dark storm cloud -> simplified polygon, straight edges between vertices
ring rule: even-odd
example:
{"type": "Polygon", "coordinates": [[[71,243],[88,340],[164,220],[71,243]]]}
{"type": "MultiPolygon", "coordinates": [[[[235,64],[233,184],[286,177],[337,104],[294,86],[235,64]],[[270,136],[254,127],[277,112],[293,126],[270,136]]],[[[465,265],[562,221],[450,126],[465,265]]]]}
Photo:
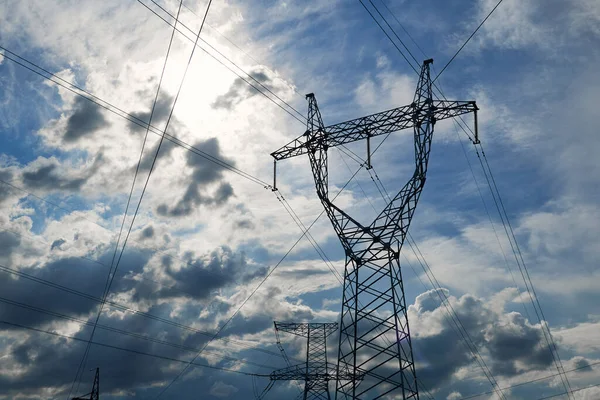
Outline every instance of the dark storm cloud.
{"type": "MultiPolygon", "coordinates": [[[[192,213],[196,207],[203,205],[210,206],[220,206],[226,203],[228,199],[234,195],[232,186],[227,182],[223,182],[224,173],[224,169],[210,161],[193,153],[188,152],[186,156],[187,165],[192,168],[192,174],[190,178],[190,182],[182,197],[174,206],[170,207],[165,204],[158,206],[157,211],[158,215],[166,216],[179,217],[186,216],[192,213]],[[212,194],[207,192],[206,187],[209,185],[218,185],[212,194]]],[[[232,165],[235,163],[231,160],[225,158],[221,152],[217,138],[212,138],[198,143],[194,146],[203,151],[232,165]]]]}
{"type": "Polygon", "coordinates": [[[56,159],[41,159],[32,166],[27,167],[22,174],[22,182],[28,188],[32,189],[61,190],[76,191],[80,190],[85,183],[96,173],[103,162],[103,156],[101,152],[96,157],[92,165],[88,167],[81,173],[79,177],[72,177],[68,176],[68,171],[63,170],[56,159]]]}
{"type": "Polygon", "coordinates": [[[103,128],[109,126],[109,124],[102,113],[100,107],[93,103],[81,97],[77,97],[75,100],[74,111],[67,121],[67,128],[64,135],[64,140],[67,142],[74,142],[103,128]]]}
{"type": "Polygon", "coordinates": [[[0,234],[0,257],[10,257],[15,249],[19,247],[20,243],[20,237],[10,232],[2,231],[0,234]]]}
{"type": "MultiPolygon", "coordinates": [[[[228,91],[224,94],[217,97],[215,101],[211,105],[212,108],[217,109],[221,108],[229,110],[242,101],[258,94],[259,92],[250,86],[243,79],[238,77],[234,81],[228,91]]],[[[265,87],[272,91],[274,87],[274,77],[267,74],[267,71],[264,71],[260,68],[255,68],[255,70],[248,73],[265,87]]],[[[256,82],[252,81],[250,82],[255,86],[257,86],[256,82]]]]}
{"type": "MultiPolygon", "coordinates": [[[[170,113],[173,101],[173,97],[169,95],[163,95],[157,100],[156,105],[152,114],[152,119],[151,123],[154,127],[159,122],[167,121],[166,120],[170,113]]],[[[150,123],[151,110],[152,105],[151,103],[148,111],[142,112],[133,112],[132,115],[147,124],[150,123]]],[[[147,129],[135,123],[130,121],[128,124],[130,129],[133,131],[141,131],[147,129]]]]}

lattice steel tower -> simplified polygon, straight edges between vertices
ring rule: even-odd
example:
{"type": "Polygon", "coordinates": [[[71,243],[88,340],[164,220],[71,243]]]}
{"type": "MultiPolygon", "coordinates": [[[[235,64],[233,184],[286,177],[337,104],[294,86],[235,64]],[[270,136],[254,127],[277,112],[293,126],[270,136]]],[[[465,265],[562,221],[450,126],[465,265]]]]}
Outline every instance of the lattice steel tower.
{"type": "Polygon", "coordinates": [[[95,376],[92,388],[92,390],[90,393],[80,397],[76,397],[71,400],[99,400],[99,368],[96,368],[95,376]]]}
{"type": "Polygon", "coordinates": [[[290,366],[286,368],[275,371],[269,376],[272,381],[281,380],[301,380],[305,381],[305,387],[302,396],[302,400],[315,399],[331,399],[328,386],[330,381],[335,379],[335,369],[327,363],[327,348],[326,339],[338,329],[338,323],[288,323],[274,322],[278,345],[280,345],[279,338],[279,332],[285,332],[294,334],[306,338],[307,342],[306,363],[290,366]]]}
{"type": "Polygon", "coordinates": [[[474,101],[449,101],[433,99],[430,65],[434,60],[427,60],[423,63],[412,104],[364,117],[325,127],[314,94],[308,94],[308,115],[307,130],[304,134],[272,154],[276,161],[304,154],[308,154],[315,181],[317,194],[329,217],[345,251],[346,261],[344,276],[337,373],[336,398],[367,399],[387,398],[404,399],[415,399],[419,398],[399,257],[414,211],[424,186],[435,121],[475,112],[475,141],[477,141],[477,107],[474,101]],[[328,148],[367,139],[367,167],[371,167],[370,138],[412,127],[414,131],[415,171],[407,184],[397,193],[370,225],[364,226],[329,200],[327,153],[328,148]]]}

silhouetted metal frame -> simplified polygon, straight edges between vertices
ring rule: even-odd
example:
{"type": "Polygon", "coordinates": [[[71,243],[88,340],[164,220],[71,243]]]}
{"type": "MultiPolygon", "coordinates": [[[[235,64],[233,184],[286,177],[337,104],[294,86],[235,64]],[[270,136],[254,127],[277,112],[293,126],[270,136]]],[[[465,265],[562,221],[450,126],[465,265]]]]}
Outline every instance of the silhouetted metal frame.
{"type": "Polygon", "coordinates": [[[336,380],[336,398],[373,399],[402,395],[402,399],[419,399],[415,368],[399,257],[411,220],[425,183],[434,127],[437,121],[478,111],[475,101],[433,100],[430,65],[434,60],[426,60],[423,64],[412,104],[325,127],[314,94],[307,95],[308,105],[307,129],[305,133],[272,154],[276,161],[305,154],[309,157],[318,196],[341,242],[346,254],[336,380]],[[370,138],[413,127],[414,135],[415,171],[410,179],[369,226],[362,225],[329,200],[327,154],[328,148],[366,139],[370,145],[370,138]]]}

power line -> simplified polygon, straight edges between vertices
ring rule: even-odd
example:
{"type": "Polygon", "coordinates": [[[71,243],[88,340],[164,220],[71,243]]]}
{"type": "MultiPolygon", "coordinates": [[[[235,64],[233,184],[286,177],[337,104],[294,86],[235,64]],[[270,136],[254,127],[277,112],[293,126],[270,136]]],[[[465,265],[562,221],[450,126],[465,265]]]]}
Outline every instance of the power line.
{"type": "MultiPolygon", "coordinates": [[[[503,387],[502,390],[508,390],[523,386],[529,384],[534,383],[552,378],[561,375],[558,373],[553,374],[549,375],[543,377],[523,382],[509,386],[503,387]]],[[[575,368],[565,371],[566,373],[573,372],[584,369],[589,368],[593,366],[600,365],[600,362],[595,362],[579,367],[575,368]]],[[[463,397],[457,400],[469,400],[478,397],[494,393],[487,391],[489,392],[484,392],[463,397]]],[[[558,395],[563,395],[567,393],[564,392],[558,395]]]]}
{"type": "Polygon", "coordinates": [[[569,395],[575,392],[576,392],[596,387],[600,386],[600,383],[592,385],[591,385],[584,387],[571,390],[570,391],[552,395],[536,399],[539,400],[543,400],[560,396],[567,394],[568,397],[570,397],[569,395]]]}
{"type": "MultiPolygon", "coordinates": [[[[68,396],[67,400],[71,397],[71,393],[80,370],[83,377],[83,371],[88,358],[92,339],[93,339],[99,319],[102,313],[106,299],[109,293],[122,256],[138,210],[143,197],[146,186],[142,192],[130,226],[124,241],[122,250],[116,263],[115,261],[125,223],[140,167],[151,124],[167,65],[175,33],[174,29],[171,34],[156,93],[151,110],[147,128],[145,134],[141,148],[138,162],[135,171],[118,236],[116,242],[115,247],[105,285],[103,293],[103,300],[98,311],[90,336],[90,341],[87,345],[68,396]]],[[[156,157],[155,157],[148,175],[148,180],[150,178],[156,157]]],[[[157,155],[164,136],[164,132],[157,149],[157,155]]],[[[179,15],[181,8],[182,0],[179,6],[177,15],[179,15]]],[[[169,121],[168,120],[164,130],[166,133],[169,121]]]]}
{"type": "MultiPolygon", "coordinates": [[[[125,330],[98,323],[97,327],[103,330],[134,338],[183,350],[189,352],[194,352],[198,350],[196,348],[159,339],[146,335],[125,330]]],[[[86,326],[94,326],[93,322],[83,319],[31,305],[2,297],[0,297],[0,302],[32,311],[79,323],[86,326]]],[[[243,359],[236,358],[224,355],[220,353],[212,352],[206,352],[210,355],[220,357],[224,360],[240,362],[253,366],[266,369],[273,369],[274,367],[256,363],[243,359]]]]}
{"type": "MultiPolygon", "coordinates": [[[[214,31],[250,59],[257,64],[259,64],[276,76],[276,72],[270,68],[263,62],[255,58],[226,36],[213,26],[207,23],[205,24],[214,31]]],[[[283,83],[287,86],[303,99],[304,99],[304,95],[298,92],[295,87],[283,79],[281,79],[283,83]]],[[[198,17],[201,17],[193,11],[190,7],[183,3],[183,7],[198,17]]]]}
{"type": "MultiPolygon", "coordinates": [[[[196,43],[195,45],[215,60],[228,69],[241,79],[247,84],[253,88],[295,119],[304,124],[305,122],[303,115],[271,90],[261,82],[245,71],[234,62],[203,39],[201,41],[222,57],[244,73],[247,77],[263,88],[288,107],[301,117],[300,118],[264,93],[264,92],[251,83],[205,49],[200,46],[196,43]]],[[[169,25],[173,27],[178,23],[189,31],[192,31],[177,18],[171,14],[165,9],[153,0],[150,0],[172,18],[174,18],[176,23],[174,24],[168,21],[140,0],[136,0],[141,4],[169,25]]],[[[184,37],[190,41],[194,40],[190,38],[179,29],[175,28],[184,37]]]]}
{"type": "Polygon", "coordinates": [[[437,75],[432,82],[433,84],[456,57],[460,52],[477,32],[502,2],[504,0],[499,0],[498,2],[482,21],[478,26],[462,45],[447,63],[437,75]]]}
{"type": "MultiPolygon", "coordinates": [[[[183,363],[189,363],[186,361],[170,357],[153,354],[137,350],[125,348],[118,346],[97,342],[62,334],[55,332],[33,327],[2,320],[0,320],[0,323],[19,328],[64,338],[80,342],[89,343],[102,347],[123,351],[139,355],[142,355],[168,361],[183,363]]],[[[249,373],[247,372],[214,366],[207,364],[202,364],[194,362],[190,365],[216,370],[235,373],[248,376],[264,377],[268,377],[269,375],[249,373]]]]}
{"type": "MultiPolygon", "coordinates": [[[[383,27],[363,2],[364,1],[360,0],[359,1],[364,8],[369,14],[375,23],[379,26],[383,33],[387,36],[390,41],[406,61],[417,75],[420,73],[417,70],[408,59],[396,44],[383,27]]],[[[373,5],[376,10],[377,8],[373,5]]],[[[401,43],[403,44],[402,40],[401,43]]]]}
{"type": "MultiPolygon", "coordinates": [[[[134,240],[130,238],[129,241],[135,243],[145,250],[149,250],[152,252],[161,254],[173,260],[176,260],[185,264],[191,267],[195,267],[192,261],[190,261],[169,253],[169,251],[178,251],[174,248],[162,250],[134,240]]],[[[20,191],[41,201],[68,213],[72,213],[77,211],[66,207],[63,207],[45,198],[39,196],[22,188],[0,179],[0,183],[5,184],[16,190],[20,191]]],[[[97,226],[111,234],[116,236],[117,234],[99,223],[79,214],[78,218],[81,218],[97,226]]],[[[103,263],[85,256],[76,256],[76,257],[85,259],[91,262],[97,263],[105,267],[109,267],[103,263]]],[[[27,237],[31,240],[43,240],[45,243],[50,244],[38,235],[34,236],[30,235],[27,237]]],[[[149,278],[140,275],[140,278],[146,280],[159,284],[161,283],[149,278]]],[[[218,274],[206,269],[205,273],[209,275],[216,275],[218,274]]],[[[22,234],[10,230],[6,230],[17,235],[22,236],[22,234]]],[[[171,289],[177,287],[175,285],[167,287],[171,289]]],[[[189,294],[188,292],[183,291],[181,292],[189,294]]]]}
{"type": "Polygon", "coordinates": [[[247,179],[266,188],[270,188],[270,185],[264,181],[218,158],[195,147],[175,136],[167,133],[124,110],[80,87],[64,79],[0,45],[0,50],[4,51],[4,58],[9,60],[53,83],[75,94],[132,123],[145,129],[150,126],[150,132],[161,137],[164,133],[165,139],[182,148],[210,161],[247,179]]]}
{"type": "MultiPolygon", "coordinates": [[[[192,59],[195,52],[197,43],[212,3],[212,0],[209,0],[204,17],[196,37],[196,41],[193,47],[181,80],[168,117],[165,126],[164,131],[155,152],[153,160],[141,193],[122,247],[114,269],[116,271],[122,258],[130,234],[141,205],[146,190],[157,160],[160,149],[165,137],[164,133],[168,130],[169,125],[173,115],[174,110],[178,100],[192,59]]],[[[113,274],[106,289],[105,296],[107,295],[110,290],[115,275],[113,274]]],[[[180,0],[177,16],[178,18],[183,0],[180,0]]],[[[175,28],[172,33],[171,42],[175,32],[175,28]]],[[[140,156],[139,164],[141,164],[142,157],[140,156]]],[[[166,61],[163,70],[163,74],[166,67],[166,61]]],[[[159,85],[157,92],[160,91],[160,82],[159,85]]],[[[98,316],[95,323],[98,323],[99,314],[98,316]]],[[[102,306],[99,311],[102,312],[102,306]]],[[[155,102],[158,97],[158,93],[155,102]]]]}
{"type": "MultiPolygon", "coordinates": [[[[102,303],[102,298],[61,285],[32,275],[0,264],[0,271],[6,273],[38,283],[61,291],[87,299],[98,303],[102,303]]],[[[174,327],[205,336],[213,336],[215,332],[209,332],[185,325],[172,320],[157,316],[153,314],[134,309],[122,304],[108,300],[105,303],[118,310],[166,324],[174,327]]],[[[279,353],[256,347],[249,345],[242,341],[226,338],[217,338],[218,340],[231,345],[235,345],[253,351],[261,352],[268,355],[282,357],[279,353]]]]}
{"type": "MultiPolygon", "coordinates": [[[[474,146],[479,160],[498,212],[517,264],[525,284],[531,302],[539,322],[541,329],[558,372],[565,371],[556,345],[548,325],[539,300],[519,246],[499,191],[494,178],[482,145],[479,143],[483,158],[485,161],[485,167],[476,145],[474,146]]],[[[568,397],[571,398],[571,388],[570,383],[567,377],[563,372],[561,379],[568,397]]]]}

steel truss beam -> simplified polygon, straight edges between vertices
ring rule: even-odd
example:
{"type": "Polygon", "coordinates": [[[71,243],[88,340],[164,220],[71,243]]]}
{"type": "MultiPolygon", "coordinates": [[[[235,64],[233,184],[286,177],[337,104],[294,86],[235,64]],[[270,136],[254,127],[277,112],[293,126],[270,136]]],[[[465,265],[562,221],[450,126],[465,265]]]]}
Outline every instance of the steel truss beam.
{"type": "MultiPolygon", "coordinates": [[[[432,138],[436,121],[474,112],[476,122],[478,109],[474,101],[457,101],[433,100],[430,67],[433,60],[425,60],[422,66],[416,91],[412,104],[360,118],[325,127],[314,94],[307,95],[309,105],[307,129],[304,134],[272,154],[276,161],[304,154],[308,154],[319,198],[341,242],[346,254],[338,355],[336,398],[353,399],[377,399],[382,398],[419,399],[416,375],[399,256],[413,215],[425,183],[432,138]],[[392,199],[370,225],[365,227],[329,200],[327,154],[329,148],[400,130],[412,127],[414,133],[415,171],[411,178],[392,199]]],[[[478,141],[476,126],[474,140],[478,141]]]]}

